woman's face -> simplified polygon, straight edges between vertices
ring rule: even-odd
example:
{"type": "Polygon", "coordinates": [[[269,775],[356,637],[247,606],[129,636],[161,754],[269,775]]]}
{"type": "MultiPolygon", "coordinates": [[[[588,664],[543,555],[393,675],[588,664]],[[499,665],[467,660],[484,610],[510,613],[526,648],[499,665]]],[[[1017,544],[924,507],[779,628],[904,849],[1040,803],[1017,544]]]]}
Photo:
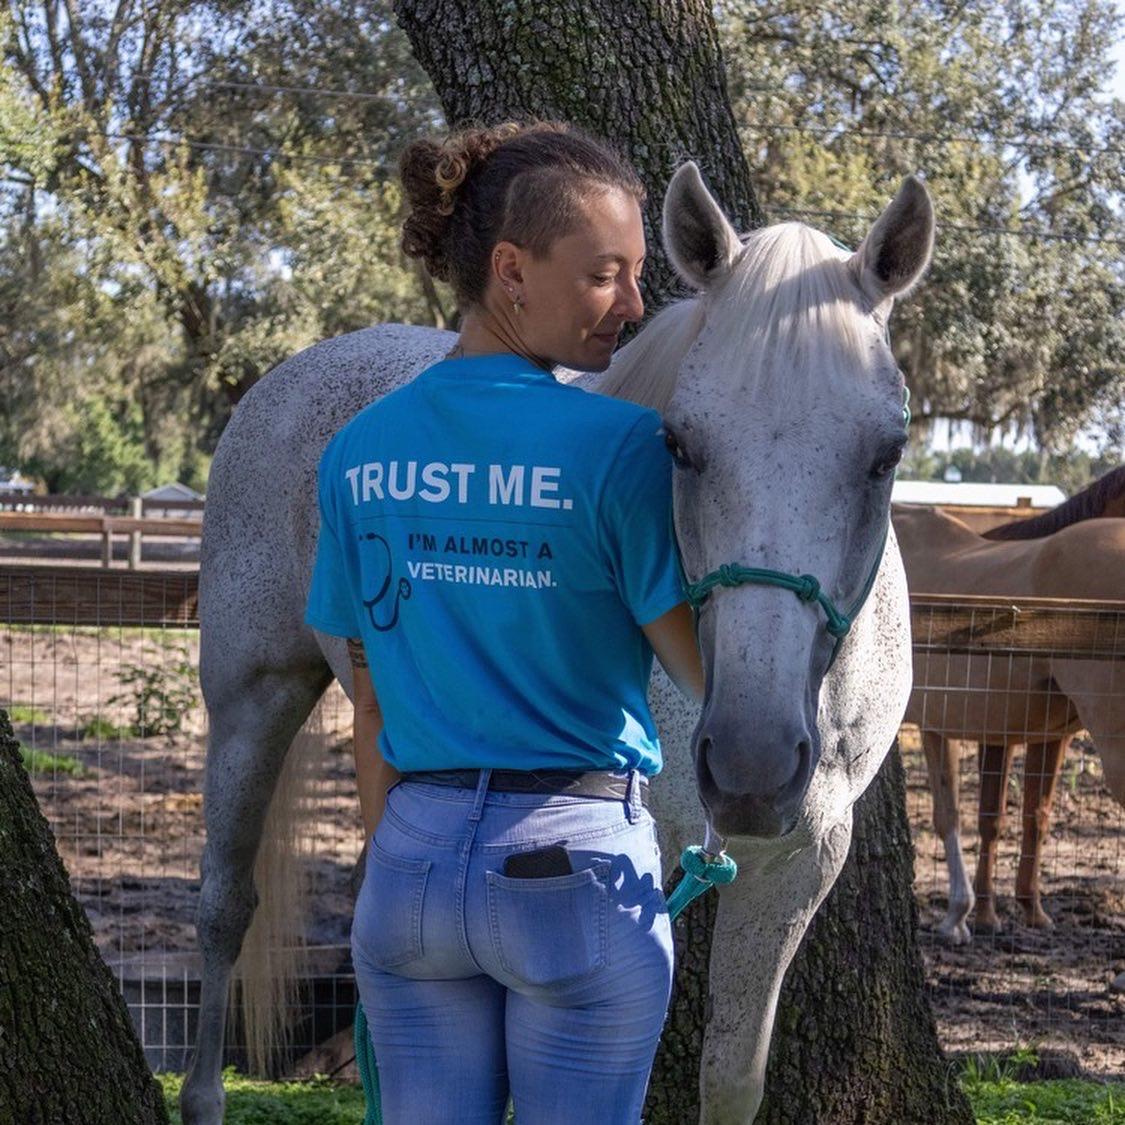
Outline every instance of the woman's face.
{"type": "Polygon", "coordinates": [[[509,319],[531,354],[573,369],[598,372],[607,369],[624,323],[640,321],[644,311],[639,282],[646,249],[640,208],[633,196],[619,189],[607,189],[591,195],[583,205],[585,221],[568,234],[555,240],[547,256],[539,259],[507,242],[499,246],[517,251],[510,259],[503,253],[500,274],[509,304],[512,291],[522,300],[522,308],[509,319]]]}

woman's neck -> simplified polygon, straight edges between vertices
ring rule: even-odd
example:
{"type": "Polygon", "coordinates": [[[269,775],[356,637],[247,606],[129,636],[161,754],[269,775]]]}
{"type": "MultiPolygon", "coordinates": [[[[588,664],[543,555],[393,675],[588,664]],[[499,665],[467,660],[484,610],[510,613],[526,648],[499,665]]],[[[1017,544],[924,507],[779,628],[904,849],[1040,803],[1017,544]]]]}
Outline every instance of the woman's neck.
{"type": "Polygon", "coordinates": [[[554,365],[550,360],[535,355],[522,339],[518,324],[514,323],[512,317],[497,315],[489,309],[471,309],[463,315],[458,340],[445,358],[465,358],[506,352],[519,355],[547,371],[551,371],[554,365]]]}

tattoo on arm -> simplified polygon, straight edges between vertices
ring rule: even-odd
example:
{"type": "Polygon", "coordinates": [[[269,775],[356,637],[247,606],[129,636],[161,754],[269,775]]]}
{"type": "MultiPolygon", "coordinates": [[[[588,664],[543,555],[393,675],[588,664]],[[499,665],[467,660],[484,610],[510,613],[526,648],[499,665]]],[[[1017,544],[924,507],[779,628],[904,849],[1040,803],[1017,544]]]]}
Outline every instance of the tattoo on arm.
{"type": "Polygon", "coordinates": [[[368,667],[368,663],[362,640],[359,638],[349,638],[346,639],[348,653],[352,666],[356,668],[364,668],[368,667]]]}

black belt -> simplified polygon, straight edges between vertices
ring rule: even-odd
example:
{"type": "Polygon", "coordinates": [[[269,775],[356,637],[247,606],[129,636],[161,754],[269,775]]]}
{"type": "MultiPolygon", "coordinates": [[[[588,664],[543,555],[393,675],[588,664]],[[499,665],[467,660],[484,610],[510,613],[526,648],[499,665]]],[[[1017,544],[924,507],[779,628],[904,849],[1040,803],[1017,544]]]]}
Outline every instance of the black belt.
{"type": "MultiPolygon", "coordinates": [[[[522,770],[492,769],[488,788],[497,791],[575,795],[619,799],[627,799],[629,778],[606,771],[522,770]]],[[[425,771],[408,771],[401,774],[402,780],[437,784],[467,788],[477,788],[481,770],[472,768],[425,771]]],[[[647,808],[648,779],[642,774],[638,774],[641,803],[647,808]]]]}

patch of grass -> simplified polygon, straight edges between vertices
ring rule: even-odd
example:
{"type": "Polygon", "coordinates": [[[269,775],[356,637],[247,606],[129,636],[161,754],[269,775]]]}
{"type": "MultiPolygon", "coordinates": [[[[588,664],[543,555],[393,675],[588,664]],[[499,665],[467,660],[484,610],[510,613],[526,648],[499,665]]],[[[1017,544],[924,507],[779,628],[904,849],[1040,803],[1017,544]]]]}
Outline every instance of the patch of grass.
{"type": "MultiPolygon", "coordinates": [[[[342,1084],[321,1075],[301,1082],[272,1082],[249,1078],[240,1074],[232,1066],[223,1070],[223,1084],[226,1094],[224,1125],[362,1125],[365,1113],[365,1100],[362,1087],[342,1084]]],[[[172,1125],[182,1125],[178,1102],[184,1076],[179,1074],[161,1073],[156,1076],[162,1087],[172,1125]]]]}
{"type": "Polygon", "coordinates": [[[29,774],[52,773],[65,773],[77,777],[86,777],[87,771],[81,762],[69,755],[56,755],[26,747],[21,744],[20,751],[24,766],[29,774]]]}
{"type": "Polygon", "coordinates": [[[6,708],[10,721],[14,724],[27,724],[46,725],[50,723],[50,715],[40,708],[26,704],[13,703],[6,708]]]}
{"type": "MultiPolygon", "coordinates": [[[[1003,1059],[985,1058],[970,1061],[962,1071],[961,1084],[972,1105],[977,1125],[1125,1125],[1125,1083],[1103,1084],[1075,1079],[1019,1083],[1011,1075],[1035,1057],[1031,1048],[1024,1048],[1003,1059]]],[[[227,1095],[224,1125],[362,1125],[366,1105],[362,1089],[321,1075],[302,1082],[272,1082],[249,1078],[228,1067],[223,1070],[223,1083],[227,1095]]],[[[184,1075],[165,1073],[156,1075],[162,1086],[172,1125],[183,1125],[177,1103],[184,1075]]],[[[514,1121],[509,1109],[508,1124],[514,1121]]]]}
{"type": "Polygon", "coordinates": [[[962,1076],[962,1086],[972,1105],[977,1125],[1125,1125],[1125,1084],[1116,1083],[1105,1085],[1076,1079],[1054,1080],[1022,1084],[1008,1078],[998,1082],[962,1076]]]}
{"type": "Polygon", "coordinates": [[[116,741],[132,737],[132,731],[130,725],[116,725],[98,714],[89,718],[85,723],[82,729],[82,738],[87,739],[92,739],[99,742],[116,741]]]}

